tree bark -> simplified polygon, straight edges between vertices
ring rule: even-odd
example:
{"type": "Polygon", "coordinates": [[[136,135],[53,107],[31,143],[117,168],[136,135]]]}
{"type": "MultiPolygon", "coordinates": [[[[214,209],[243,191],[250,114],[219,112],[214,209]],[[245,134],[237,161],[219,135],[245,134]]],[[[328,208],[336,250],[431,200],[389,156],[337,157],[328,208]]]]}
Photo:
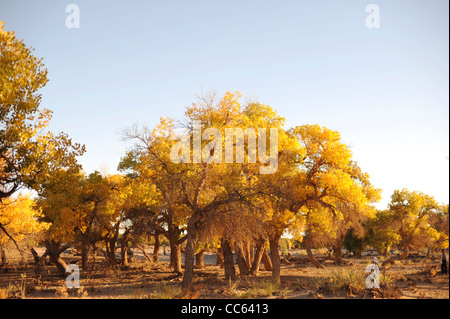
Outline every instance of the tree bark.
{"type": "Polygon", "coordinates": [[[236,278],[234,259],[232,250],[231,245],[229,240],[224,238],[221,238],[221,246],[223,254],[224,265],[225,277],[226,280],[235,280],[236,278]]]}
{"type": "Polygon", "coordinates": [[[274,235],[269,236],[269,243],[270,249],[273,268],[272,269],[272,281],[275,285],[280,283],[280,275],[281,263],[279,251],[278,247],[280,238],[281,238],[281,235],[276,234],[274,235]]]}

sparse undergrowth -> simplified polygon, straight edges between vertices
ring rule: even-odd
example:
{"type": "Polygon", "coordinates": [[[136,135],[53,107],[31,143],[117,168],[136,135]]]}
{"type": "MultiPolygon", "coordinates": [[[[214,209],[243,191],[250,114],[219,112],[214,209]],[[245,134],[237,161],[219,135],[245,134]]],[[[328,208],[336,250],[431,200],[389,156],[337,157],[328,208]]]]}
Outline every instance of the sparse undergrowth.
{"type": "Polygon", "coordinates": [[[257,298],[448,298],[448,277],[440,275],[434,262],[425,261],[408,263],[398,262],[385,271],[381,271],[380,289],[366,289],[364,270],[368,260],[355,260],[352,266],[347,265],[341,266],[329,265],[324,269],[317,269],[304,265],[283,266],[281,284],[273,284],[270,272],[260,271],[259,276],[239,277],[233,281],[226,281],[223,276],[223,269],[217,266],[208,265],[195,271],[193,288],[188,294],[182,295],[181,284],[182,276],[173,273],[167,262],[159,262],[151,265],[141,261],[136,261],[127,269],[112,267],[96,267],[95,270],[81,271],[81,289],[65,289],[65,279],[55,275],[54,266],[49,266],[51,273],[38,282],[33,274],[32,263],[19,268],[12,268],[0,276],[0,298],[123,298],[146,299],[213,298],[236,298],[240,299],[257,298]],[[423,285],[428,285],[429,289],[424,291],[423,285]]]}

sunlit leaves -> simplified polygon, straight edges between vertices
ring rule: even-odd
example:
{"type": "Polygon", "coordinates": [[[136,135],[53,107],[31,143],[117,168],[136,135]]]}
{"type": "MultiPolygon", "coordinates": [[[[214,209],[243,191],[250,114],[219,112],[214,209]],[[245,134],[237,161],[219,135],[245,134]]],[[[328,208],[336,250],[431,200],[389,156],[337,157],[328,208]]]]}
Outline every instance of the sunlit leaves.
{"type": "MultiPolygon", "coordinates": [[[[34,207],[34,201],[28,196],[20,195],[16,198],[12,199],[13,198],[4,199],[0,205],[0,223],[6,230],[9,235],[13,237],[15,241],[20,242],[25,236],[29,236],[40,232],[49,228],[51,223],[40,222],[38,221],[42,216],[42,212],[34,207]]],[[[0,244],[5,244],[10,238],[4,233],[0,231],[0,244]]]]}
{"type": "Polygon", "coordinates": [[[84,154],[84,146],[73,143],[65,133],[54,134],[45,130],[53,114],[50,110],[40,107],[41,95],[37,92],[46,85],[48,73],[41,60],[32,55],[32,49],[27,47],[22,41],[17,39],[14,32],[5,31],[2,22],[0,28],[0,198],[7,198],[23,186],[34,188],[39,191],[52,171],[62,168],[76,170],[80,168],[76,161],[76,157],[84,154]]]}

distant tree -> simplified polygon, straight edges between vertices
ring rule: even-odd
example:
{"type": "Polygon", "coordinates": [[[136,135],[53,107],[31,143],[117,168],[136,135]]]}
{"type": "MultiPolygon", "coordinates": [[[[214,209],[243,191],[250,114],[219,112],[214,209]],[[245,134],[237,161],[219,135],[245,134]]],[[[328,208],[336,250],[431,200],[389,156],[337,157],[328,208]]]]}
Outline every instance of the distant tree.
{"type": "Polygon", "coordinates": [[[358,234],[358,233],[355,229],[351,228],[350,228],[345,235],[343,242],[343,247],[347,249],[348,251],[353,253],[356,257],[361,257],[364,247],[366,243],[365,240],[364,235],[358,234]]]}
{"type": "Polygon", "coordinates": [[[366,232],[365,237],[368,245],[372,246],[377,250],[379,254],[386,256],[394,245],[398,244],[400,240],[400,236],[395,227],[394,226],[394,222],[392,214],[387,210],[378,210],[374,218],[367,222],[365,225],[366,232]]]}
{"type": "Polygon", "coordinates": [[[392,196],[389,206],[389,211],[390,217],[393,223],[393,229],[399,234],[403,252],[400,259],[408,258],[410,247],[420,248],[429,245],[439,239],[440,235],[429,223],[429,219],[439,208],[439,204],[435,201],[433,197],[419,192],[412,192],[406,189],[401,190],[395,190],[392,196]]]}

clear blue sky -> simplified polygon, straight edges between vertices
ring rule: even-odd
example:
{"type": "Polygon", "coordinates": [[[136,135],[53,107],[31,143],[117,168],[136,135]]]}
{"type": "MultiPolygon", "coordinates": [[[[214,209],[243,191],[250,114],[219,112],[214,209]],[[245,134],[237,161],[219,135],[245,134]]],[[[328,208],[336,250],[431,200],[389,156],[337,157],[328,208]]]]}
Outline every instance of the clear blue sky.
{"type": "Polygon", "coordinates": [[[275,108],[287,121],[287,127],[305,124],[320,124],[341,132],[343,141],[351,146],[355,159],[370,176],[374,185],[384,190],[380,208],[385,208],[394,189],[408,188],[435,196],[438,201],[448,203],[449,199],[449,0],[289,1],[85,1],[74,0],[62,1],[0,0],[0,20],[5,21],[5,29],[14,31],[43,58],[49,73],[50,83],[42,90],[44,106],[55,111],[50,127],[53,131],[65,131],[76,141],[86,145],[88,151],[80,160],[87,173],[108,165],[112,174],[127,147],[120,137],[120,131],[136,122],[153,126],[162,115],[181,120],[186,106],[195,100],[196,94],[214,89],[221,95],[228,90],[237,90],[275,108]],[[80,9],[80,29],[68,29],[65,24],[67,4],[76,3],[80,9]],[[366,28],[366,5],[376,3],[380,9],[380,29],[366,28]]]}

